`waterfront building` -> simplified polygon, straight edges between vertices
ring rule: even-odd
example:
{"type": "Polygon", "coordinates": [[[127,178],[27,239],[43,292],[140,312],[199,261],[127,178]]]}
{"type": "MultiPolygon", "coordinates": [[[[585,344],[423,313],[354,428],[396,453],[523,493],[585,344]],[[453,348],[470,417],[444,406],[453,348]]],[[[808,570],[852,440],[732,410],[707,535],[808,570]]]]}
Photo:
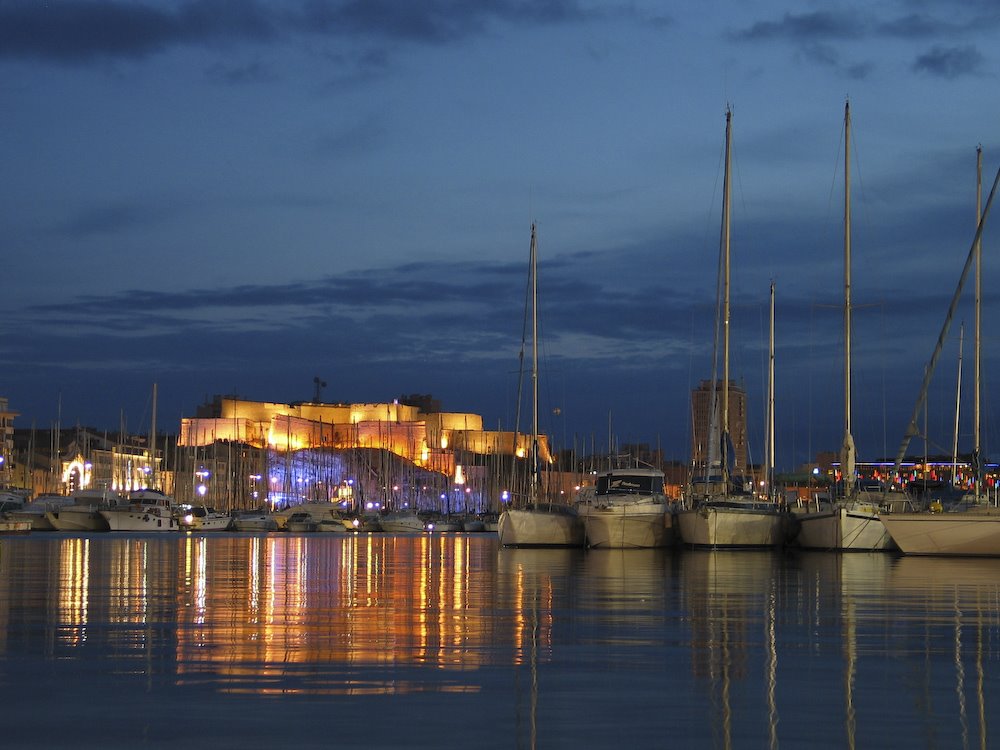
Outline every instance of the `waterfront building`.
{"type": "MultiPolygon", "coordinates": [[[[531,436],[509,431],[485,430],[481,414],[441,411],[439,404],[428,396],[412,395],[382,403],[264,402],[219,395],[197,409],[195,417],[182,419],[178,441],[178,473],[192,480],[177,481],[177,499],[196,500],[201,497],[222,508],[259,505],[266,499],[272,506],[320,501],[342,502],[345,506],[410,507],[414,505],[446,511],[495,508],[505,488],[500,478],[511,476],[510,466],[529,455],[531,436]]],[[[553,463],[547,436],[539,436],[539,454],[543,465],[553,463]]]]}
{"type": "MultiPolygon", "coordinates": [[[[721,423],[721,415],[715,415],[716,430],[711,430],[713,403],[721,397],[722,381],[715,382],[715,395],[713,392],[711,380],[703,380],[691,394],[692,428],[691,461],[697,471],[703,471],[707,466],[712,450],[710,433],[717,436],[725,433],[721,423]]],[[[728,434],[732,443],[730,457],[732,464],[730,470],[731,476],[743,476],[748,472],[747,453],[747,426],[746,391],[734,381],[730,380],[729,391],[728,434]]],[[[715,445],[716,457],[719,448],[715,445]]]]}

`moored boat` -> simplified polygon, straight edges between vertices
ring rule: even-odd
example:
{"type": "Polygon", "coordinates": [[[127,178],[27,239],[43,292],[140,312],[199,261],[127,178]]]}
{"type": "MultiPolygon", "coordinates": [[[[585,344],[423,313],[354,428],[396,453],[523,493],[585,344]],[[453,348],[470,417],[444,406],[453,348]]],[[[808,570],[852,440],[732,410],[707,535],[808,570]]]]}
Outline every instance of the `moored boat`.
{"type": "Polygon", "coordinates": [[[246,512],[237,514],[233,520],[233,529],[240,532],[265,532],[278,530],[279,526],[272,514],[263,512],[246,512]]]}
{"type": "Polygon", "coordinates": [[[903,553],[910,555],[1000,556],[1000,508],[991,505],[961,503],[948,510],[895,513],[884,514],[882,520],[891,538],[903,553]]]}
{"type": "Polygon", "coordinates": [[[501,513],[497,525],[497,532],[501,546],[521,547],[564,546],[580,547],[584,545],[585,538],[584,527],[576,510],[566,504],[546,502],[542,499],[539,484],[540,470],[538,416],[538,355],[537,252],[535,224],[531,224],[529,273],[531,295],[532,343],[531,373],[532,387],[532,419],[530,485],[526,505],[509,507],[501,513]]]}
{"type": "Polygon", "coordinates": [[[718,300],[721,319],[716,319],[717,337],[721,335],[722,365],[721,385],[717,382],[713,366],[711,393],[713,407],[709,411],[709,445],[720,454],[710,456],[706,463],[706,477],[693,479],[688,498],[689,506],[676,514],[676,521],[680,538],[686,545],[716,548],[763,548],[780,546],[789,540],[797,528],[785,508],[770,497],[758,497],[748,492],[735,477],[730,462],[730,432],[729,397],[732,384],[729,371],[730,294],[730,207],[731,111],[726,111],[725,163],[720,261],[720,277],[722,281],[718,300]]]}
{"type": "Polygon", "coordinates": [[[661,470],[634,468],[609,470],[598,475],[595,492],[576,504],[576,509],[584,526],[586,546],[597,548],[644,548],[669,546],[673,541],[673,524],[664,490],[664,475],[661,470]]]}
{"type": "Polygon", "coordinates": [[[381,530],[390,533],[404,533],[423,532],[426,527],[425,521],[413,510],[404,510],[387,513],[380,518],[380,524],[381,530]]]}
{"type": "Polygon", "coordinates": [[[108,521],[101,515],[100,510],[111,507],[121,502],[121,498],[117,494],[105,489],[89,488],[72,493],[73,504],[63,506],[46,514],[49,521],[56,530],[68,532],[109,531],[108,521]]]}
{"type": "Polygon", "coordinates": [[[294,533],[309,533],[317,531],[318,524],[309,513],[305,512],[294,513],[288,517],[285,526],[285,530],[294,533]]]}
{"type": "Polygon", "coordinates": [[[880,519],[882,494],[881,489],[859,488],[857,479],[855,445],[852,433],[851,367],[852,319],[851,280],[850,109],[848,101],[845,105],[844,129],[845,134],[844,229],[844,299],[843,306],[844,342],[844,434],[840,459],[844,480],[844,492],[841,498],[815,511],[798,514],[799,529],[796,542],[800,547],[810,549],[883,551],[892,548],[892,541],[880,519]]]}
{"type": "Polygon", "coordinates": [[[175,511],[175,503],[173,498],[155,490],[141,490],[130,493],[127,505],[116,506],[100,510],[111,531],[148,532],[165,532],[178,530],[179,526],[175,511]]]}
{"type": "Polygon", "coordinates": [[[537,503],[521,508],[511,508],[503,512],[499,519],[497,532],[501,546],[518,547],[540,547],[553,546],[582,547],[585,543],[585,531],[584,526],[576,510],[570,506],[554,503],[537,503]]]}
{"type": "Polygon", "coordinates": [[[233,516],[202,506],[180,506],[177,511],[178,524],[181,530],[206,532],[213,531],[225,531],[231,529],[233,522],[233,516]]]}

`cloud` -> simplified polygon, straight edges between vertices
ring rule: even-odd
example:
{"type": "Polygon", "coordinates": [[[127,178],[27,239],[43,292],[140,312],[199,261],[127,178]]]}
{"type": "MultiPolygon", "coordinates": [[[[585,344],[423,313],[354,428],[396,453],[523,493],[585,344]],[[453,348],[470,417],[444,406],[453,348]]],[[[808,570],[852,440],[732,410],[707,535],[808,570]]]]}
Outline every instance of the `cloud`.
{"type": "Polygon", "coordinates": [[[798,14],[787,13],[778,21],[758,21],[748,28],[733,34],[736,39],[748,41],[763,41],[777,39],[786,39],[798,42],[814,39],[855,39],[863,36],[866,30],[864,25],[854,14],[819,11],[814,13],[798,14]]]}
{"type": "Polygon", "coordinates": [[[80,238],[90,236],[115,234],[137,227],[145,227],[163,221],[171,211],[162,206],[156,207],[139,202],[123,201],[81,211],[58,227],[58,231],[63,234],[80,238]]]}
{"type": "Polygon", "coordinates": [[[359,38],[405,41],[427,44],[441,44],[484,33],[493,22],[521,25],[550,25],[577,21],[591,16],[574,0],[493,0],[471,3],[454,0],[305,0],[284,4],[267,4],[253,0],[189,0],[173,7],[120,0],[54,0],[44,3],[16,0],[0,4],[0,58],[46,60],[64,64],[85,63],[103,59],[141,59],[179,45],[201,44],[209,46],[240,42],[263,43],[294,36],[317,35],[354,40],[359,38]]]}
{"type": "Polygon", "coordinates": [[[975,46],[968,46],[945,48],[936,46],[927,52],[917,57],[913,65],[915,71],[950,79],[978,73],[984,58],[975,46]]]}

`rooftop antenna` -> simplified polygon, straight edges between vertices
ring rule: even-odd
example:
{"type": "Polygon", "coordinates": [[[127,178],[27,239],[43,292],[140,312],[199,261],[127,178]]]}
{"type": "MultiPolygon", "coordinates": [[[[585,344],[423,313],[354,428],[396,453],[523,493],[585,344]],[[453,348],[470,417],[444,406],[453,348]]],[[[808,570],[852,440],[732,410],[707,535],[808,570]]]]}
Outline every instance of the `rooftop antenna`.
{"type": "Polygon", "coordinates": [[[327,387],[327,381],[321,380],[319,376],[315,376],[313,380],[315,386],[313,403],[321,403],[322,391],[323,388],[327,387]]]}

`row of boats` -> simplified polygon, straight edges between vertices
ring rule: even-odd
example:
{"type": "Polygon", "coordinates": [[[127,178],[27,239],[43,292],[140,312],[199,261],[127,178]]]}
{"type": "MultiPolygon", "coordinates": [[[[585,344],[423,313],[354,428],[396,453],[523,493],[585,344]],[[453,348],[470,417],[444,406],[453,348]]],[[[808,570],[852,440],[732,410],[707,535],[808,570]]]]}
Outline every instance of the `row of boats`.
{"type": "Polygon", "coordinates": [[[276,512],[223,513],[203,507],[178,504],[169,496],[154,490],[136,491],[126,497],[88,490],[69,496],[43,495],[29,502],[23,496],[9,492],[0,494],[0,531],[19,532],[50,530],[73,532],[110,531],[200,531],[383,532],[394,533],[447,532],[495,532],[502,546],[523,547],[660,548],[677,544],[711,548],[776,548],[793,544],[804,549],[882,551],[898,550],[906,554],[1000,556],[1000,508],[976,498],[960,497],[949,503],[926,499],[920,507],[904,493],[861,488],[844,498],[792,505],[769,498],[731,492],[684,502],[666,497],[663,472],[649,468],[609,469],[598,474],[594,486],[583,489],[573,505],[538,502],[504,510],[500,515],[444,516],[411,509],[382,514],[349,515],[330,503],[307,503],[276,512]]]}
{"type": "Polygon", "coordinates": [[[1000,556],[1000,509],[974,497],[961,497],[948,504],[935,500],[919,502],[900,492],[856,488],[843,498],[791,505],[769,498],[731,492],[705,496],[687,503],[669,500],[664,491],[664,474],[656,469],[610,469],[598,475],[594,489],[582,494],[574,505],[535,503],[506,510],[499,518],[498,531],[501,545],[515,547],[554,546],[585,546],[595,548],[656,548],[680,544],[709,548],[776,548],[792,544],[807,549],[853,551],[900,551],[906,554],[1000,556]]]}
{"type": "Polygon", "coordinates": [[[383,514],[353,514],[344,512],[334,504],[321,502],[300,504],[275,512],[262,510],[228,513],[201,506],[179,504],[170,496],[155,490],[147,489],[132,492],[125,496],[102,490],[82,490],[72,495],[41,495],[30,501],[20,492],[0,491],[0,532],[59,531],[74,532],[115,531],[155,532],[162,531],[236,531],[253,532],[285,530],[295,532],[332,532],[336,533],[385,531],[396,533],[420,532],[497,531],[497,515],[451,516],[407,510],[383,514]]]}

